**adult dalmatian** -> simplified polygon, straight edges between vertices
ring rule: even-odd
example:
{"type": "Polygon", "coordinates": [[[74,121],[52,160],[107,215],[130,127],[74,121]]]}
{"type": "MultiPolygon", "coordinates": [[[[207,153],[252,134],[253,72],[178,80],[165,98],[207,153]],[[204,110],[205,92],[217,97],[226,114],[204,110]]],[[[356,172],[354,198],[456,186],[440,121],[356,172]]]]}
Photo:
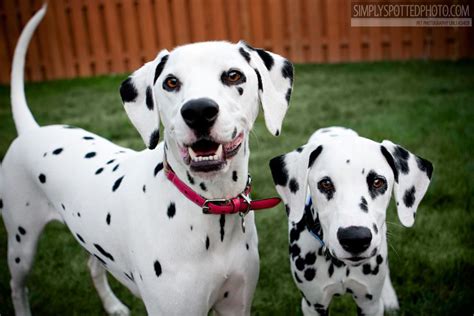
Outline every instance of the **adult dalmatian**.
{"type": "Polygon", "coordinates": [[[334,295],[350,293],[356,302],[359,314],[368,315],[383,315],[384,310],[397,310],[399,305],[389,274],[385,216],[393,189],[399,218],[403,225],[409,227],[414,224],[417,208],[429,186],[433,170],[430,162],[389,141],[379,143],[359,136],[352,130],[339,127],[331,127],[316,131],[305,146],[271,160],[270,165],[276,188],[285,202],[289,223],[289,244],[290,261],[294,282],[302,293],[302,310],[305,315],[327,315],[328,307],[334,295]]]}
{"type": "MultiPolygon", "coordinates": [[[[126,112],[149,149],[138,152],[120,147],[105,139],[84,130],[63,125],[39,127],[27,106],[23,81],[24,60],[30,39],[46,11],[44,6],[29,22],[22,33],[15,51],[12,74],[12,109],[18,136],[11,145],[3,161],[0,194],[3,218],[8,234],[8,264],[12,275],[11,284],[13,304],[17,315],[29,315],[30,311],[25,284],[27,275],[31,268],[39,236],[48,221],[56,220],[65,223],[80,245],[90,253],[89,265],[93,282],[108,314],[129,315],[129,309],[117,299],[109,287],[106,277],[106,270],[144,301],[148,313],[152,315],[206,315],[211,309],[220,315],[248,315],[259,274],[258,240],[252,211],[241,220],[249,206],[245,195],[248,182],[249,134],[262,104],[266,125],[272,134],[279,135],[292,90],[293,68],[290,62],[277,54],[253,48],[245,43],[209,42],[191,44],[160,52],[154,60],[145,64],[122,83],[120,91],[126,112]],[[237,208],[219,210],[229,215],[207,215],[190,197],[198,199],[234,198],[230,202],[240,204],[237,208]],[[164,126],[164,141],[158,144],[160,120],[164,126]]],[[[208,203],[217,210],[226,203],[208,203]]]]}

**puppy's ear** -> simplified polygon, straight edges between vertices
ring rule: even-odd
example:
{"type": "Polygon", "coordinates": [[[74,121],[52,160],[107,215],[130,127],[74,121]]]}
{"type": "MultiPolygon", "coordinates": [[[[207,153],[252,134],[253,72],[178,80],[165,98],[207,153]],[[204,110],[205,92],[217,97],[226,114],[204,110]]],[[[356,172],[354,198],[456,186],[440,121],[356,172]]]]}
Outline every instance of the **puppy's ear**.
{"type": "Polygon", "coordinates": [[[429,186],[433,171],[433,166],[431,162],[415,155],[398,145],[384,139],[381,145],[381,150],[388,163],[392,169],[395,181],[394,186],[394,194],[397,207],[398,216],[401,223],[406,227],[410,227],[414,224],[417,208],[429,186]]]}
{"type": "Polygon", "coordinates": [[[322,145],[312,143],[299,148],[289,153],[273,158],[270,162],[270,167],[274,183],[277,191],[284,201],[288,216],[290,222],[299,222],[303,216],[308,186],[308,174],[310,169],[314,164],[317,158],[321,153],[323,149],[322,145]]]}
{"type": "Polygon", "coordinates": [[[167,50],[162,50],[154,60],[145,64],[122,82],[120,89],[120,94],[127,114],[132,123],[138,131],[146,145],[149,149],[153,149],[157,146],[159,139],[159,111],[154,92],[154,86],[157,79],[165,65],[169,54],[167,50]]]}
{"type": "Polygon", "coordinates": [[[262,49],[255,49],[242,40],[238,44],[240,52],[250,65],[255,71],[257,77],[259,98],[264,112],[265,121],[267,128],[273,136],[278,136],[281,132],[282,122],[285,116],[291,97],[293,82],[293,64],[282,56],[262,49]]]}

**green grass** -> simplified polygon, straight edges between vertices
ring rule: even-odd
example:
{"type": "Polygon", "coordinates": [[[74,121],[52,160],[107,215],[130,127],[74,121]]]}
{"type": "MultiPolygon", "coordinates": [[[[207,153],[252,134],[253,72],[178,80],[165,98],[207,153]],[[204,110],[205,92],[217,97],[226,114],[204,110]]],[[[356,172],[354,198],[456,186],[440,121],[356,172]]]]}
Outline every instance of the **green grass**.
{"type": "MultiPolygon", "coordinates": [[[[392,204],[388,210],[391,275],[401,306],[400,315],[472,315],[474,311],[474,218],[471,202],[474,191],[474,61],[454,62],[367,63],[332,65],[297,65],[294,94],[281,137],[275,138],[269,135],[260,116],[251,137],[252,152],[250,166],[254,183],[254,198],[275,195],[267,163],[270,158],[293,149],[304,143],[313,131],[323,126],[340,125],[355,129],[359,134],[376,140],[389,139],[434,162],[435,172],[431,186],[420,207],[415,226],[409,230],[400,226],[392,204]]],[[[98,78],[51,82],[26,85],[29,103],[40,125],[63,123],[79,126],[106,137],[124,146],[141,149],[143,145],[138,135],[129,122],[119,100],[118,87],[124,75],[98,78]]],[[[86,268],[86,255],[65,228],[58,224],[50,224],[41,239],[35,265],[29,281],[31,307],[35,315],[61,315],[65,314],[90,315],[104,314],[86,268]]],[[[289,269],[286,220],[283,207],[279,207],[257,215],[257,226],[260,240],[261,274],[253,304],[253,315],[300,315],[300,295],[292,281],[289,269]]],[[[6,235],[3,225],[0,225],[0,315],[9,315],[13,313],[10,299],[9,274],[6,262],[6,235]]],[[[11,117],[8,98],[9,88],[0,87],[0,158],[16,135],[11,117]]],[[[113,279],[112,286],[136,316],[146,314],[143,304],[113,279]]],[[[347,295],[333,300],[331,307],[331,315],[355,314],[355,305],[347,295]]]]}

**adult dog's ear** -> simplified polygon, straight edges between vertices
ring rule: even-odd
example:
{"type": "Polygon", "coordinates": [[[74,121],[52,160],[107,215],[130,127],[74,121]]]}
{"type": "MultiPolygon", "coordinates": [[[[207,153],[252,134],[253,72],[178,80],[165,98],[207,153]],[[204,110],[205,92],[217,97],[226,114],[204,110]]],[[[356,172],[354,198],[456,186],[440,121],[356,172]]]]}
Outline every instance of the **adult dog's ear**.
{"type": "Polygon", "coordinates": [[[270,167],[274,183],[277,191],[284,201],[288,217],[290,222],[299,222],[303,216],[308,186],[308,173],[323,149],[323,145],[310,143],[291,152],[274,158],[270,162],[270,167]]]}
{"type": "Polygon", "coordinates": [[[120,89],[120,93],[126,112],[135,128],[137,129],[146,145],[149,149],[153,149],[157,146],[159,139],[159,111],[154,92],[154,85],[159,75],[165,66],[169,53],[167,50],[162,50],[154,60],[145,64],[122,82],[120,89]]]}
{"type": "Polygon", "coordinates": [[[398,216],[401,223],[406,227],[410,227],[414,224],[417,208],[428,188],[433,172],[433,166],[431,162],[413,154],[400,146],[385,139],[381,145],[381,151],[393,171],[395,180],[394,187],[394,194],[397,207],[398,216]]]}
{"type": "Polygon", "coordinates": [[[292,63],[280,55],[261,49],[255,49],[242,40],[238,44],[240,53],[255,71],[258,81],[258,89],[259,97],[264,113],[265,121],[267,128],[273,136],[278,136],[281,131],[282,122],[285,116],[289,104],[292,91],[293,81],[293,67],[292,63]]]}

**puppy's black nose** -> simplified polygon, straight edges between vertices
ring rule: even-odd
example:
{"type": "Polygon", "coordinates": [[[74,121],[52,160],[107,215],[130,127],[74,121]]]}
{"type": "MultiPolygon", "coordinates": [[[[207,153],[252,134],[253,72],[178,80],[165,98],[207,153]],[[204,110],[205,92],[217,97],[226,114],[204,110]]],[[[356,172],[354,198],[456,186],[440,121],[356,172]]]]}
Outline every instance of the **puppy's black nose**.
{"type": "Polygon", "coordinates": [[[352,226],[345,228],[339,228],[337,232],[337,237],[343,249],[351,253],[355,254],[360,253],[366,250],[370,245],[372,237],[371,231],[367,227],[357,226],[352,226]]]}
{"type": "Polygon", "coordinates": [[[197,131],[204,132],[208,131],[212,127],[216,120],[219,112],[219,108],[218,104],[214,101],[210,99],[206,98],[201,98],[188,101],[182,106],[181,110],[181,114],[184,120],[189,127],[197,131]]]}

